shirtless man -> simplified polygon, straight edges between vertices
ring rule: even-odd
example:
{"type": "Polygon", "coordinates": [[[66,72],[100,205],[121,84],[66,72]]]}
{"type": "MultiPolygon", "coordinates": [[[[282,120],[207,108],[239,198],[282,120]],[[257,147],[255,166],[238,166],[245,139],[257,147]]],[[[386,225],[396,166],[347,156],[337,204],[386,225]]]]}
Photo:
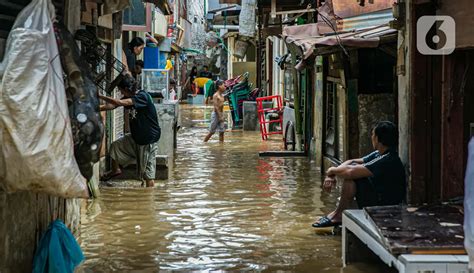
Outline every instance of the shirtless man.
{"type": "Polygon", "coordinates": [[[206,142],[212,137],[214,133],[219,132],[219,140],[222,144],[224,141],[224,134],[225,130],[224,117],[223,112],[224,98],[223,94],[226,88],[224,82],[221,80],[216,81],[216,86],[217,92],[213,96],[213,101],[214,109],[211,115],[211,122],[209,132],[209,134],[205,137],[204,142],[206,142]]]}

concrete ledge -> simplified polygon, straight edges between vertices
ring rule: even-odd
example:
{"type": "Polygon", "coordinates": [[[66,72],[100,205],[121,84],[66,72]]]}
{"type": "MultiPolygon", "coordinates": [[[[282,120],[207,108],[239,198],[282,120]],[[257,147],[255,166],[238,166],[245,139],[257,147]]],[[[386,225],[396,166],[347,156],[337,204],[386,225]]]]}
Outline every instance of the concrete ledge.
{"type": "Polygon", "coordinates": [[[361,262],[370,262],[374,257],[384,262],[387,266],[392,267],[402,273],[436,272],[437,273],[455,273],[468,272],[468,255],[420,255],[409,254],[395,255],[389,252],[382,242],[382,238],[371,221],[370,221],[362,210],[347,210],[343,212],[342,225],[342,243],[343,267],[350,263],[361,262]]]}
{"type": "Polygon", "coordinates": [[[187,103],[190,104],[196,104],[200,105],[204,104],[205,99],[204,96],[205,95],[199,95],[193,96],[189,94],[187,98],[187,103]]]}
{"type": "Polygon", "coordinates": [[[306,157],[307,155],[307,153],[303,151],[261,151],[263,152],[259,152],[259,156],[262,157],[306,157]]]}

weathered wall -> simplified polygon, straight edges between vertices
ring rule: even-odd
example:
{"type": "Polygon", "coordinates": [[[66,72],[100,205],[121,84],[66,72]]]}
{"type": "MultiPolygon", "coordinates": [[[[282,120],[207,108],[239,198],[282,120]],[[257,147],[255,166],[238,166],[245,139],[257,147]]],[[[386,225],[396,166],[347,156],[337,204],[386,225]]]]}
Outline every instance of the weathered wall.
{"type": "Polygon", "coordinates": [[[363,94],[358,96],[359,106],[358,126],[359,130],[359,155],[363,156],[374,150],[371,143],[371,131],[374,124],[379,121],[385,120],[394,121],[395,119],[395,102],[393,94],[373,94],[371,95],[363,94]]]}
{"type": "Polygon", "coordinates": [[[71,230],[76,237],[79,236],[80,220],[80,200],[74,199],[67,200],[50,196],[28,192],[23,192],[12,194],[7,194],[0,191],[0,273],[12,273],[31,272],[33,257],[36,246],[42,235],[52,221],[57,218],[61,218],[71,230]]]}
{"type": "Polygon", "coordinates": [[[204,52],[206,48],[206,42],[207,34],[205,30],[206,23],[205,12],[205,1],[199,0],[188,0],[187,2],[188,8],[187,6],[188,14],[188,19],[192,24],[192,31],[191,48],[204,52]]]}
{"type": "Polygon", "coordinates": [[[315,76],[314,94],[313,121],[314,150],[312,149],[314,156],[311,158],[315,160],[315,164],[319,167],[322,167],[323,151],[323,140],[324,142],[323,133],[323,113],[324,109],[323,90],[323,61],[322,56],[316,57],[315,67],[314,71],[316,71],[315,76]]]}
{"type": "Polygon", "coordinates": [[[439,6],[440,9],[437,11],[437,15],[451,16],[454,20],[456,24],[455,32],[456,42],[456,48],[472,48],[474,45],[474,28],[470,27],[462,27],[465,26],[472,26],[474,23],[474,16],[472,16],[472,0],[457,0],[453,5],[452,1],[442,0],[439,6]]]}
{"type": "Polygon", "coordinates": [[[158,114],[158,119],[161,129],[161,135],[160,139],[158,143],[158,155],[166,155],[170,158],[173,158],[175,145],[176,141],[176,128],[179,112],[179,104],[172,102],[168,102],[164,103],[154,104],[158,114]]]}

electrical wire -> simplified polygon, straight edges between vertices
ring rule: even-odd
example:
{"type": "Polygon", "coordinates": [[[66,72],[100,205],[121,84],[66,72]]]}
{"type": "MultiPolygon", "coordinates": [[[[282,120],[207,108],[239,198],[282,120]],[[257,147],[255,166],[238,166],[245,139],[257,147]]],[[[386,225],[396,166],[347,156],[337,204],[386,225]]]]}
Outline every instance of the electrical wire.
{"type": "Polygon", "coordinates": [[[349,55],[345,47],[343,46],[342,41],[337,30],[330,20],[325,16],[321,13],[318,13],[318,15],[320,15],[324,22],[330,26],[330,28],[334,31],[336,38],[336,40],[346,56],[349,57],[349,55]]]}

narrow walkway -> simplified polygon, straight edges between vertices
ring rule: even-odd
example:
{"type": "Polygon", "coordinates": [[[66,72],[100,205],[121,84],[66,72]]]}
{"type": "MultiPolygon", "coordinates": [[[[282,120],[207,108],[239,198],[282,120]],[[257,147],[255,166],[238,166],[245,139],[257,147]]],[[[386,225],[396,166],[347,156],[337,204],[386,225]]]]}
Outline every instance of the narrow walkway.
{"type": "Polygon", "coordinates": [[[308,159],[259,158],[257,152],[281,145],[278,140],[262,142],[258,132],[233,132],[226,134],[226,141],[224,145],[218,143],[217,136],[207,144],[201,142],[207,132],[205,120],[210,116],[210,108],[185,106],[182,110],[182,128],[179,134],[174,169],[169,181],[160,181],[155,189],[133,188],[103,188],[101,199],[91,202],[83,209],[82,228],[82,247],[87,258],[84,272],[152,272],[176,270],[183,271],[197,270],[264,271],[280,270],[298,272],[380,272],[375,269],[371,270],[366,266],[341,269],[340,237],[324,233],[316,233],[311,224],[314,218],[334,206],[334,195],[321,194],[319,175],[308,159]]]}

